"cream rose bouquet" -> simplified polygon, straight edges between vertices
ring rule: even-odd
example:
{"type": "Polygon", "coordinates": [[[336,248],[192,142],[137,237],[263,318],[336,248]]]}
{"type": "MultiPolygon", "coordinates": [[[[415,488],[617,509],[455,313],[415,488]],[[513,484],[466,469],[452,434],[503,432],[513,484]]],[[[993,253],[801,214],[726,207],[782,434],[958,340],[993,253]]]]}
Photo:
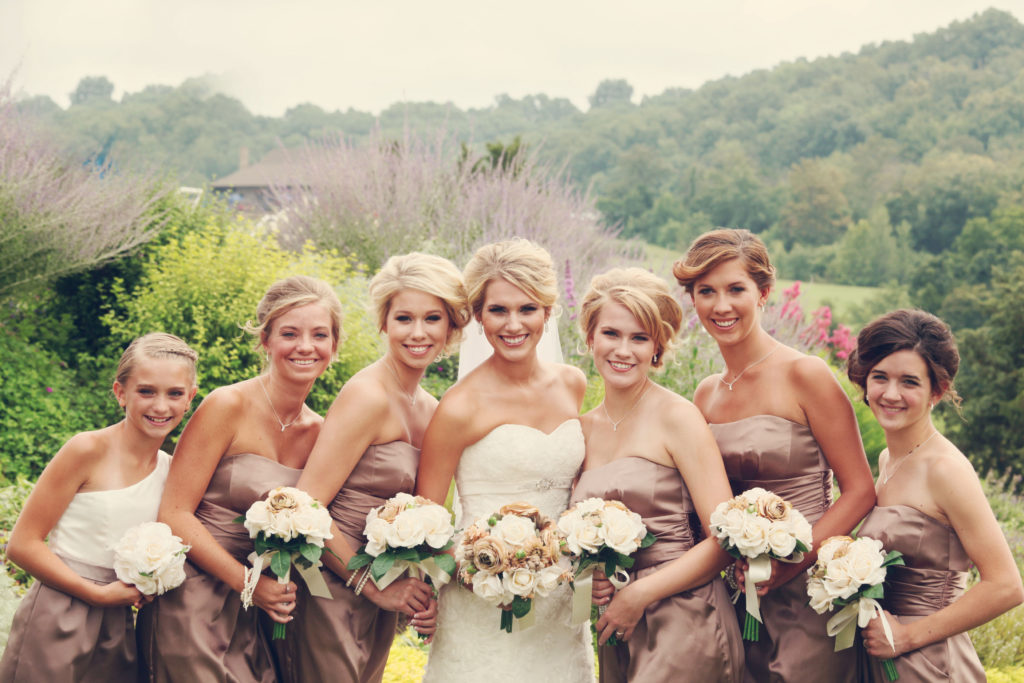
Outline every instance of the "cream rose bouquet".
{"type": "MultiPolygon", "coordinates": [[[[650,547],[656,540],[655,536],[647,531],[641,517],[619,501],[593,497],[579,502],[560,516],[557,526],[562,537],[561,551],[572,558],[574,567],[572,623],[581,623],[591,618],[592,576],[596,566],[603,565],[604,573],[617,589],[629,584],[629,575],[626,571],[634,565],[633,554],[640,549],[650,547]]],[[[613,635],[606,643],[613,646],[618,642],[613,635]]]]}
{"type": "MultiPolygon", "coordinates": [[[[319,570],[325,540],[332,538],[332,521],[328,511],[306,492],[293,487],[279,487],[270,491],[265,499],[254,502],[244,516],[234,519],[244,524],[254,542],[255,550],[249,557],[252,567],[247,570],[241,598],[244,608],[251,607],[253,593],[266,562],[280,583],[287,583],[293,565],[304,580],[311,594],[320,597],[333,598],[319,570]]],[[[285,624],[274,623],[273,639],[285,638],[285,624]]]]}
{"type": "MultiPolygon", "coordinates": [[[[893,637],[878,600],[884,597],[884,584],[888,567],[905,564],[901,553],[896,551],[885,552],[882,542],[868,537],[853,538],[846,536],[837,536],[826,539],[819,547],[817,561],[808,571],[807,589],[810,606],[819,614],[824,614],[838,607],[840,611],[829,620],[826,626],[828,634],[836,637],[835,650],[839,651],[853,646],[856,627],[865,628],[873,618],[879,617],[889,642],[893,646],[893,637]]],[[[882,661],[889,682],[897,680],[898,674],[891,659],[882,661]]]]}
{"type": "Polygon", "coordinates": [[[759,641],[759,627],[761,620],[756,585],[771,577],[771,558],[786,562],[799,562],[812,545],[812,529],[806,518],[787,501],[767,490],[756,487],[719,504],[710,516],[710,526],[712,533],[731,556],[748,558],[748,569],[745,573],[746,616],[743,631],[743,638],[752,641],[759,641]]]}
{"type": "Polygon", "coordinates": [[[168,525],[158,522],[145,522],[128,529],[114,547],[113,568],[118,579],[127,584],[134,585],[144,595],[160,595],[181,585],[185,579],[184,565],[190,546],[183,545],[181,538],[174,535],[168,525]]]}
{"type": "Polygon", "coordinates": [[[541,515],[537,508],[525,503],[515,503],[504,506],[490,517],[481,519],[467,528],[455,548],[455,560],[460,564],[459,581],[480,598],[497,607],[502,607],[500,629],[510,633],[515,619],[521,629],[533,624],[532,598],[548,596],[559,584],[570,580],[571,568],[563,560],[560,548],[561,539],[554,522],[541,515]]]}
{"type": "Polygon", "coordinates": [[[445,552],[453,546],[454,528],[451,521],[451,515],[444,507],[425,498],[404,493],[398,493],[383,505],[368,512],[364,535],[367,541],[349,561],[346,568],[355,571],[369,564],[368,574],[381,590],[406,573],[419,578],[422,571],[437,587],[446,584],[455,572],[455,560],[445,552]]]}

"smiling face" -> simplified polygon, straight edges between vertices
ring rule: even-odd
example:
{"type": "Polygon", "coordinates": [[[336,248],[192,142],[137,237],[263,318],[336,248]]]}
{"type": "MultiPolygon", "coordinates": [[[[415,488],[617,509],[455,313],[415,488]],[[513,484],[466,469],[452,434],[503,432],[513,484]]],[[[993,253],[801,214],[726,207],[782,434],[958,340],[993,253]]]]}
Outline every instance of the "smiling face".
{"type": "Polygon", "coordinates": [[[388,337],[389,351],[396,360],[414,368],[423,369],[433,361],[444,348],[451,328],[450,320],[443,303],[438,297],[419,290],[405,289],[396,293],[390,303],[390,308],[386,318],[384,330],[388,337]]]}
{"type": "Polygon", "coordinates": [[[497,356],[513,362],[525,359],[533,355],[542,335],[547,313],[546,309],[516,286],[504,279],[496,279],[488,283],[480,316],[480,321],[488,341],[494,349],[497,356]]]}
{"type": "Polygon", "coordinates": [[[322,304],[309,304],[290,309],[273,320],[263,343],[264,348],[268,355],[268,370],[272,373],[282,373],[283,377],[311,381],[316,379],[327,367],[338,344],[332,333],[332,319],[327,309],[322,304]]]}
{"type": "Polygon", "coordinates": [[[932,388],[926,363],[915,350],[905,349],[886,356],[871,369],[866,380],[866,396],[870,407],[879,423],[886,432],[899,431],[920,425],[922,420],[930,420],[931,404],[941,398],[932,388]]]}
{"type": "Polygon", "coordinates": [[[764,303],[768,293],[760,291],[740,259],[732,259],[717,266],[695,282],[692,297],[699,318],[703,326],[719,344],[730,344],[742,340],[759,326],[758,306],[764,303]]]}
{"type": "Polygon", "coordinates": [[[120,405],[125,411],[125,420],[128,425],[147,436],[162,440],[180,423],[196,392],[193,367],[183,360],[171,358],[150,358],[142,357],[137,360],[131,373],[123,383],[115,381],[112,389],[120,405]]]}
{"type": "Polygon", "coordinates": [[[628,387],[645,380],[655,353],[655,344],[651,336],[639,323],[634,315],[624,306],[613,301],[608,301],[602,305],[598,315],[591,344],[595,365],[608,387],[628,387]]]}

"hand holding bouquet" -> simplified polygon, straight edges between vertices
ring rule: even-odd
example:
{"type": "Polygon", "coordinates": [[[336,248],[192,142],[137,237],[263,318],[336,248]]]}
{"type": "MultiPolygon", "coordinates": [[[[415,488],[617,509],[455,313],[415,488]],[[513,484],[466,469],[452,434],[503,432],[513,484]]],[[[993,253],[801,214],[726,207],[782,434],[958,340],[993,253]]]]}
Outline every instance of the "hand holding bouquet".
{"type": "MultiPolygon", "coordinates": [[[[836,637],[835,650],[839,651],[851,647],[854,641],[856,627],[865,628],[874,617],[879,617],[890,645],[894,645],[892,633],[878,600],[884,597],[884,583],[888,567],[905,564],[899,551],[885,552],[880,541],[866,537],[854,539],[847,536],[836,536],[825,540],[819,547],[817,561],[808,571],[807,591],[812,609],[822,615],[838,607],[843,608],[827,622],[827,633],[836,637]]],[[[891,659],[882,661],[889,682],[897,680],[898,674],[891,659]]]]}
{"type": "Polygon", "coordinates": [[[404,493],[398,493],[383,505],[373,509],[368,514],[364,534],[368,540],[349,561],[347,569],[355,571],[369,564],[368,574],[382,590],[405,573],[419,579],[421,571],[429,577],[436,586],[441,586],[448,582],[455,571],[455,560],[445,552],[452,547],[454,531],[451,521],[451,515],[444,507],[425,498],[404,493]]]}
{"type": "MultiPolygon", "coordinates": [[[[244,524],[254,542],[255,552],[248,557],[253,566],[246,571],[246,579],[241,598],[244,608],[251,606],[253,594],[266,561],[280,583],[287,583],[293,564],[303,578],[311,594],[320,597],[332,597],[319,571],[325,540],[330,539],[332,521],[329,512],[307,493],[293,487],[279,487],[270,491],[265,499],[254,502],[244,516],[234,520],[244,524]]],[[[273,639],[285,638],[285,624],[274,623],[273,639]]]]}
{"type": "MultiPolygon", "coordinates": [[[[576,624],[591,619],[592,575],[596,566],[603,565],[604,573],[618,590],[630,582],[627,570],[634,565],[633,555],[637,550],[651,546],[657,538],[648,532],[640,516],[618,501],[606,501],[596,497],[583,500],[562,514],[558,522],[558,529],[562,536],[562,553],[572,556],[574,567],[574,589],[572,623],[576,624]]],[[[606,642],[610,645],[618,644],[617,638],[613,636],[606,642]]],[[[605,611],[603,605],[598,612],[605,611]]]]}
{"type": "Polygon", "coordinates": [[[190,547],[182,544],[182,539],[174,535],[168,525],[158,522],[146,522],[129,528],[114,547],[113,568],[118,579],[127,584],[134,585],[143,595],[160,595],[181,585],[185,579],[184,564],[190,547]]]}
{"type": "Polygon", "coordinates": [[[711,531],[726,551],[735,558],[748,557],[748,570],[745,575],[746,615],[743,631],[744,639],[754,641],[759,640],[759,626],[761,619],[756,584],[771,578],[771,558],[787,562],[799,562],[812,545],[812,529],[804,516],[789,503],[774,493],[755,487],[718,505],[710,516],[711,531]]]}
{"type": "Polygon", "coordinates": [[[465,530],[455,550],[455,559],[461,566],[458,579],[479,597],[498,607],[510,607],[501,613],[501,628],[510,634],[514,618],[518,620],[520,628],[528,628],[532,623],[532,600],[535,595],[543,597],[548,595],[560,584],[570,579],[570,569],[561,564],[560,538],[554,523],[541,515],[537,508],[525,503],[515,503],[504,506],[490,517],[479,520],[465,530]]]}

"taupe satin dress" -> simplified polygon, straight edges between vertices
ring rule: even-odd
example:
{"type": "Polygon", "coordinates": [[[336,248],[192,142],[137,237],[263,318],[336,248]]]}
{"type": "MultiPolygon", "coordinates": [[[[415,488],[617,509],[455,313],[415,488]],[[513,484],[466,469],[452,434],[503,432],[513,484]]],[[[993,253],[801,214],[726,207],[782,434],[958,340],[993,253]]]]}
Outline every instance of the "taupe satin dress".
{"type": "MultiPolygon", "coordinates": [[[[278,679],[271,650],[268,644],[272,621],[256,605],[246,610],[241,605],[240,595],[218,579],[187,562],[185,584],[161,596],[140,611],[137,623],[140,656],[152,681],[181,681],[187,683],[253,682],[272,683],[278,679]]],[[[247,557],[255,548],[244,525],[233,521],[271,489],[280,486],[294,486],[302,472],[257,454],[245,453],[223,457],[214,472],[207,489],[194,514],[220,545],[245,566],[249,566],[247,557]]]]}
{"type": "MultiPolygon", "coordinates": [[[[136,681],[138,668],[135,633],[131,606],[97,607],[36,580],[17,609],[0,666],[0,680],[4,683],[32,683],[136,681]]],[[[117,580],[113,568],[114,546],[129,528],[141,523],[155,521],[171,458],[167,453],[159,452],[155,469],[138,483],[119,489],[76,493],[49,535],[48,546],[74,572],[93,583],[104,585],[117,580]]]]}
{"type": "MultiPolygon", "coordinates": [[[[789,501],[813,524],[821,518],[832,502],[832,472],[810,428],[774,415],[756,415],[732,422],[710,425],[724,459],[725,467],[735,495],[756,486],[772,491],[789,501]]],[[[808,605],[805,573],[801,573],[786,584],[771,591],[759,601],[763,619],[759,642],[744,641],[746,657],[746,680],[761,683],[772,681],[819,680],[834,683],[856,680],[856,648],[834,652],[834,639],[826,633],[826,624],[831,614],[818,615],[808,605]]],[[[737,616],[744,619],[744,600],[737,601],[737,616]]]]}
{"type": "MultiPolygon", "coordinates": [[[[325,569],[322,573],[334,600],[311,596],[300,580],[296,619],[288,625],[288,635],[281,650],[282,680],[292,683],[310,683],[327,682],[365,683],[381,681],[395,633],[398,615],[394,612],[383,610],[364,597],[355,595],[352,588],[331,571],[325,569]]],[[[363,533],[368,512],[399,492],[414,493],[420,450],[402,440],[369,446],[328,508],[350,547],[357,549],[366,541],[363,533]]]]}
{"type": "MultiPolygon", "coordinates": [[[[704,585],[669,597],[647,606],[628,642],[612,647],[599,647],[600,681],[606,683],[625,681],[648,681],[739,682],[743,675],[743,644],[726,588],[720,578],[704,585]]],[[[634,580],[656,572],[662,565],[682,555],[700,539],[701,525],[685,483],[677,470],[640,457],[631,456],[617,459],[605,465],[582,472],[572,497],[572,504],[590,497],[620,501],[642,517],[647,528],[658,539],[654,545],[638,551],[631,575],[634,580]]]]}
{"type": "MultiPolygon", "coordinates": [[[[881,541],[886,551],[897,550],[903,554],[906,565],[888,568],[883,606],[903,623],[915,621],[933,613],[955,601],[964,592],[971,563],[954,529],[910,506],[895,505],[875,508],[869,513],[857,534],[881,541]]],[[[926,682],[947,680],[961,682],[986,681],[986,675],[967,633],[962,633],[902,655],[894,660],[900,683],[926,682]]],[[[888,682],[880,662],[862,652],[867,680],[888,682]]]]}

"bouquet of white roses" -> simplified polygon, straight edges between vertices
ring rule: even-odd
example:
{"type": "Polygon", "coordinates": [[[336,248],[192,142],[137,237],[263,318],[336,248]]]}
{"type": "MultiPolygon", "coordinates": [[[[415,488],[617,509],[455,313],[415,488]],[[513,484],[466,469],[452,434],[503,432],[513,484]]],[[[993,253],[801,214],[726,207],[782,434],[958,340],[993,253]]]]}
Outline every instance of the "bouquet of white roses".
{"type": "Polygon", "coordinates": [[[347,568],[353,571],[370,564],[368,573],[381,590],[405,573],[418,577],[421,570],[438,586],[446,584],[455,572],[455,561],[446,551],[452,547],[454,531],[450,514],[444,507],[425,498],[404,493],[398,493],[384,504],[368,512],[364,535],[368,540],[349,561],[347,568]]]}
{"type": "MultiPolygon", "coordinates": [[[[293,564],[303,578],[311,594],[320,597],[332,597],[319,571],[325,540],[330,539],[332,522],[329,512],[307,493],[294,487],[279,487],[270,491],[265,499],[254,502],[244,516],[234,520],[244,524],[254,542],[255,552],[248,557],[253,566],[246,571],[245,585],[242,592],[242,602],[245,608],[251,607],[253,593],[266,561],[280,583],[288,583],[293,564]]],[[[285,638],[285,624],[274,623],[273,639],[285,638]]]]}
{"type": "MultiPolygon", "coordinates": [[[[596,566],[603,565],[604,573],[616,588],[623,588],[629,581],[627,570],[634,565],[633,554],[640,549],[650,547],[656,540],[655,536],[647,531],[641,517],[619,501],[594,498],[582,500],[561,515],[557,527],[563,538],[562,553],[572,556],[575,569],[572,623],[580,623],[591,618],[592,574],[596,566]]],[[[606,643],[613,646],[618,642],[613,635],[606,643]]]]}
{"type": "Polygon", "coordinates": [[[541,515],[537,508],[525,503],[511,503],[489,517],[479,520],[465,530],[455,550],[455,559],[461,566],[458,579],[479,597],[495,606],[511,608],[501,612],[501,628],[510,634],[514,618],[518,620],[520,628],[528,628],[532,623],[532,600],[534,596],[546,597],[560,584],[570,579],[571,571],[567,564],[561,564],[560,537],[554,523],[541,515]]]}
{"type": "Polygon", "coordinates": [[[184,565],[190,546],[183,545],[181,538],[174,535],[168,525],[158,522],[145,522],[128,529],[114,547],[113,568],[118,579],[127,584],[134,585],[144,595],[160,595],[181,585],[185,579],[184,565]]]}
{"type": "MultiPolygon", "coordinates": [[[[892,633],[878,600],[884,597],[884,583],[888,567],[905,564],[899,551],[885,552],[881,541],[866,537],[854,539],[847,536],[836,536],[825,540],[819,547],[817,561],[808,571],[807,591],[812,609],[819,614],[824,614],[839,606],[840,611],[829,620],[826,627],[829,634],[836,637],[835,650],[839,651],[853,646],[856,627],[864,628],[876,616],[880,618],[885,633],[891,646],[893,642],[892,633]]],[[[893,682],[899,678],[892,659],[885,659],[883,664],[888,680],[893,682]]]]}
{"type": "Polygon", "coordinates": [[[754,641],[759,640],[759,627],[761,620],[756,584],[770,579],[772,558],[787,562],[799,562],[812,545],[812,528],[802,514],[780,496],[761,488],[756,487],[719,504],[710,516],[710,529],[724,549],[732,556],[748,558],[748,569],[745,574],[746,616],[743,631],[744,639],[754,641]]]}

